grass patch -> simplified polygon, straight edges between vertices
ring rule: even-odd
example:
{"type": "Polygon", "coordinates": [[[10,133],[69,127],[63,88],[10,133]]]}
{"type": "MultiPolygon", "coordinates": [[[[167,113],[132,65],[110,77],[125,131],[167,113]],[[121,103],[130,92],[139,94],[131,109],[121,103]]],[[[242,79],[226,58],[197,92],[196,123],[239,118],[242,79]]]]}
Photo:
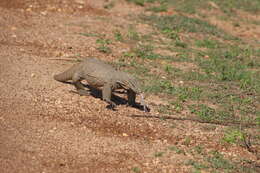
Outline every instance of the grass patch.
{"type": "Polygon", "coordinates": [[[258,125],[260,126],[260,111],[259,111],[255,114],[257,114],[257,116],[255,120],[258,125]]]}
{"type": "Polygon", "coordinates": [[[214,2],[223,12],[227,14],[232,15],[236,14],[236,10],[234,9],[238,9],[246,11],[255,14],[259,14],[260,8],[260,1],[258,0],[230,0],[226,1],[220,0],[181,0],[183,1],[177,0],[128,0],[126,1],[134,3],[137,5],[141,6],[145,6],[146,3],[152,3],[156,2],[160,4],[161,5],[172,7],[177,11],[185,13],[192,14],[199,13],[200,8],[201,9],[206,9],[211,10],[209,9],[216,7],[211,5],[210,6],[210,2],[214,2]]]}
{"type": "Polygon", "coordinates": [[[217,110],[210,107],[204,104],[193,104],[188,106],[191,113],[193,113],[199,117],[201,119],[207,121],[215,121],[213,120],[222,121],[229,120],[233,121],[234,117],[234,110],[217,110]]]}
{"type": "Polygon", "coordinates": [[[121,41],[122,43],[123,39],[124,41],[123,36],[120,31],[116,30],[115,32],[114,30],[114,37],[116,41],[121,41]]]}
{"type": "Polygon", "coordinates": [[[192,165],[194,168],[199,170],[203,169],[208,168],[208,166],[202,163],[192,160],[188,160],[185,164],[186,165],[192,165]]]}
{"type": "Polygon", "coordinates": [[[174,87],[173,86],[170,81],[166,80],[154,79],[155,80],[151,80],[147,83],[149,84],[144,87],[145,92],[156,93],[169,92],[167,93],[171,92],[171,89],[172,91],[174,87]]]}
{"type": "Polygon", "coordinates": [[[184,42],[177,40],[175,41],[175,45],[176,47],[187,48],[188,46],[188,44],[184,42]]]}
{"type": "Polygon", "coordinates": [[[203,154],[203,150],[204,150],[202,146],[200,145],[198,145],[194,147],[194,151],[198,154],[203,154]]]}
{"type": "Polygon", "coordinates": [[[77,33],[80,35],[87,37],[100,37],[100,34],[96,33],[77,33]]]}
{"type": "Polygon", "coordinates": [[[110,54],[112,51],[110,47],[107,46],[110,44],[111,44],[111,40],[107,39],[99,38],[96,40],[96,42],[99,46],[98,45],[97,50],[101,52],[106,54],[110,54]]]}
{"type": "Polygon", "coordinates": [[[110,9],[114,7],[115,5],[115,1],[112,1],[108,3],[103,6],[105,9],[110,9]]]}
{"type": "Polygon", "coordinates": [[[209,2],[213,2],[220,7],[221,10],[226,13],[231,14],[235,14],[235,10],[233,9],[239,9],[244,10],[248,12],[255,13],[255,14],[259,13],[260,9],[260,1],[258,0],[230,0],[226,1],[218,0],[184,0],[180,1],[176,0],[168,0],[168,3],[172,3],[171,4],[176,6],[176,10],[182,12],[192,14],[197,13],[200,11],[197,9],[206,9],[210,10],[210,8],[212,8],[209,3],[209,2]]]}
{"type": "Polygon", "coordinates": [[[178,154],[185,154],[185,151],[181,149],[179,149],[179,148],[175,146],[171,146],[170,148],[169,146],[169,150],[174,151],[178,154]]]}
{"type": "Polygon", "coordinates": [[[154,53],[153,51],[154,47],[152,45],[146,44],[148,45],[141,44],[136,48],[135,48],[134,52],[137,57],[145,59],[157,59],[161,57],[161,55],[159,54],[154,53]]]}
{"type": "MultiPolygon", "coordinates": [[[[157,109],[158,112],[161,113],[166,114],[170,114],[171,113],[171,109],[169,105],[159,105],[157,109]]],[[[163,118],[162,120],[164,120],[163,118]]]]}
{"type": "Polygon", "coordinates": [[[201,33],[209,35],[215,36],[226,39],[235,39],[234,37],[227,34],[222,30],[213,25],[212,25],[205,21],[195,18],[188,17],[179,15],[167,16],[158,16],[152,15],[150,16],[141,16],[144,20],[149,22],[153,25],[163,33],[164,33],[170,38],[174,39],[178,38],[178,32],[182,32],[187,33],[189,32],[194,33],[201,33]]]}
{"type": "Polygon", "coordinates": [[[110,39],[108,39],[98,38],[96,41],[97,44],[107,45],[112,43],[110,39]]]}
{"type": "Polygon", "coordinates": [[[241,130],[235,129],[227,129],[225,132],[223,139],[223,141],[227,142],[228,143],[232,143],[234,144],[244,139],[244,134],[241,130]]]}
{"type": "Polygon", "coordinates": [[[198,47],[209,48],[213,49],[214,48],[219,48],[220,47],[220,43],[214,40],[204,39],[202,40],[197,40],[195,41],[195,45],[198,47]]]}
{"type": "MultiPolygon", "coordinates": [[[[247,0],[237,0],[237,5],[233,0],[223,3],[219,0],[206,1],[198,0],[184,0],[180,1],[176,0],[154,0],[155,4],[147,4],[151,2],[145,1],[138,2],[147,9],[153,12],[151,16],[139,16],[144,20],[141,22],[146,22],[156,29],[154,33],[161,33],[154,35],[150,34],[145,38],[139,33],[130,27],[127,34],[127,38],[135,44],[135,48],[124,54],[124,58],[128,68],[143,78],[145,82],[144,91],[167,98],[169,104],[156,106],[159,112],[170,114],[177,112],[181,113],[189,111],[201,119],[210,122],[229,122],[234,124],[254,121],[260,124],[260,116],[257,105],[260,104],[259,96],[260,92],[260,58],[260,49],[252,47],[235,37],[212,25],[207,22],[193,16],[204,17],[198,13],[200,8],[207,9],[219,7],[219,10],[230,10],[226,13],[236,14],[236,6],[247,0]],[[184,12],[170,16],[155,14],[172,8],[176,11],[184,12]],[[192,68],[176,68],[173,64],[179,65],[178,62],[189,62],[192,68]],[[168,49],[165,51],[160,51],[171,56],[156,53],[156,49],[168,49]],[[226,3],[230,3],[230,6],[222,7],[226,3]],[[187,15],[184,13],[190,13],[196,15],[187,15]],[[167,38],[160,39],[161,35],[167,38]]],[[[190,162],[195,172],[202,172],[202,169],[208,169],[208,171],[231,172],[239,171],[245,169],[228,160],[221,154],[217,152],[208,153],[199,146],[192,150],[192,154],[202,156],[204,160],[190,162]]],[[[227,130],[224,135],[222,140],[228,143],[238,143],[244,136],[243,132],[232,128],[227,130]]],[[[244,25],[243,21],[235,22],[233,15],[231,22],[237,27],[244,25]]],[[[209,131],[215,130],[217,126],[208,125],[202,126],[209,131]]],[[[183,151],[176,147],[168,148],[180,155],[183,151]]],[[[189,146],[191,140],[188,136],[183,144],[189,146]]],[[[154,157],[161,157],[164,152],[157,152],[154,157]]],[[[228,23],[231,16],[225,15],[228,23]]],[[[244,9],[244,7],[237,7],[237,9],[244,9]]]]}
{"type": "Polygon", "coordinates": [[[128,30],[127,36],[129,40],[135,41],[139,41],[141,38],[139,33],[135,31],[136,30],[132,27],[134,26],[130,26],[130,28],[128,30]]]}
{"type": "Polygon", "coordinates": [[[210,77],[207,75],[206,74],[194,71],[189,71],[187,72],[186,72],[182,74],[182,78],[185,80],[192,81],[203,81],[207,82],[210,81],[210,77]]]}
{"type": "Polygon", "coordinates": [[[221,81],[236,81],[242,89],[251,90],[256,92],[260,92],[260,80],[257,76],[259,73],[259,71],[255,71],[249,70],[253,67],[259,67],[259,64],[256,50],[249,48],[230,47],[226,49],[210,50],[206,53],[209,57],[208,59],[203,58],[197,58],[198,65],[206,72],[206,74],[217,79],[221,81]],[[255,57],[256,59],[252,58],[255,57]]]}
{"type": "Polygon", "coordinates": [[[215,119],[215,113],[216,115],[215,109],[209,107],[203,104],[199,104],[201,105],[193,105],[189,106],[189,108],[191,113],[195,113],[199,118],[203,120],[207,120],[207,121],[215,119]]]}
{"type": "Polygon", "coordinates": [[[177,101],[178,102],[170,102],[170,103],[172,107],[172,111],[174,111],[178,113],[179,113],[184,110],[183,104],[181,102],[177,101]]]}
{"type": "Polygon", "coordinates": [[[157,152],[153,155],[156,157],[162,157],[164,153],[165,152],[157,152]]]}
{"type": "Polygon", "coordinates": [[[140,173],[141,171],[142,170],[138,167],[133,167],[132,170],[134,173],[140,173]]]}
{"type": "Polygon", "coordinates": [[[162,12],[166,12],[168,9],[167,5],[163,4],[158,5],[160,6],[156,6],[145,9],[148,11],[157,12],[155,13],[162,12]]]}
{"type": "MultiPolygon", "coordinates": [[[[149,34],[149,39],[145,38],[140,34],[135,31],[133,27],[129,28],[127,38],[135,43],[135,48],[125,53],[124,57],[130,62],[132,71],[142,76],[145,80],[144,91],[162,96],[166,96],[169,100],[169,104],[164,106],[160,105],[157,111],[165,113],[188,111],[195,114],[202,120],[211,121],[215,120],[220,121],[247,121],[260,120],[257,116],[257,104],[260,104],[258,97],[260,90],[260,73],[259,69],[260,65],[260,50],[247,45],[237,38],[212,25],[207,22],[195,17],[177,14],[169,16],[161,16],[154,13],[150,16],[140,15],[141,19],[156,28],[156,33],[159,32],[168,39],[163,39],[153,40],[161,35],[157,34],[155,35],[149,34]],[[171,62],[186,62],[193,63],[195,68],[182,70],[173,66],[171,62]],[[158,48],[172,52],[171,56],[155,53],[158,48]],[[137,63],[143,64],[146,68],[139,69],[137,63]],[[184,81],[179,87],[177,81],[184,81]],[[198,104],[193,104],[195,100],[198,104]]],[[[155,7],[167,6],[167,8],[189,13],[196,13],[201,17],[196,10],[202,8],[206,9],[215,8],[214,4],[221,7],[218,0],[208,1],[196,0],[192,1],[188,0],[179,1],[175,0],[163,0],[145,1],[145,0],[140,3],[155,12],[161,12],[161,9],[151,9],[155,7]]],[[[238,4],[244,0],[237,0],[238,4]]],[[[232,9],[230,5],[227,9],[232,9]]]]}
{"type": "Polygon", "coordinates": [[[140,6],[144,6],[144,5],[146,1],[147,0],[127,0],[125,1],[131,2],[135,4],[140,6]]]}
{"type": "Polygon", "coordinates": [[[163,93],[172,95],[177,97],[179,101],[184,101],[188,99],[194,100],[198,100],[201,96],[202,92],[203,92],[201,88],[195,86],[193,87],[178,87],[174,86],[170,80],[162,79],[154,79],[156,80],[151,80],[148,84],[145,89],[146,92],[157,93],[163,93]]]}
{"type": "Polygon", "coordinates": [[[164,66],[164,71],[168,74],[172,74],[177,73],[181,71],[180,69],[174,67],[174,66],[167,64],[164,66]]]}
{"type": "Polygon", "coordinates": [[[257,14],[259,14],[260,8],[260,1],[258,0],[230,0],[226,1],[218,0],[213,0],[223,11],[224,12],[228,14],[236,13],[234,9],[238,9],[245,10],[245,11],[257,14]]]}
{"type": "Polygon", "coordinates": [[[212,156],[208,157],[206,160],[210,163],[211,167],[215,168],[216,169],[220,169],[226,171],[231,171],[235,169],[235,165],[229,161],[224,158],[223,155],[216,151],[214,152],[212,152],[212,156]]]}

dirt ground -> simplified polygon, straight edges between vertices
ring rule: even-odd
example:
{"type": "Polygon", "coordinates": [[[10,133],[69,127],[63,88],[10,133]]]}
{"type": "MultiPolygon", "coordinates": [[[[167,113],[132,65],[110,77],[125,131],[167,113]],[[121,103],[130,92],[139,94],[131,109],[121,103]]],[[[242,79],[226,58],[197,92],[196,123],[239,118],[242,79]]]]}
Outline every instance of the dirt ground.
{"type": "MultiPolygon", "coordinates": [[[[99,98],[88,96],[80,96],[70,91],[74,90],[73,86],[60,83],[53,80],[53,75],[58,73],[69,67],[73,63],[56,59],[71,58],[79,54],[84,57],[97,57],[106,61],[113,61],[120,55],[123,50],[128,49],[128,45],[117,43],[112,44],[113,53],[108,55],[99,52],[96,48],[96,38],[83,36],[76,33],[98,33],[113,37],[113,31],[117,29],[124,29],[131,22],[129,14],[142,12],[142,8],[119,0],[113,9],[107,11],[102,7],[109,2],[104,0],[97,1],[77,0],[0,0],[0,7],[0,152],[0,172],[6,173],[13,172],[39,172],[43,173],[58,172],[132,172],[140,168],[140,172],[191,172],[191,166],[183,164],[185,161],[195,157],[190,154],[178,154],[166,149],[171,146],[177,146],[185,151],[194,146],[202,144],[209,150],[214,149],[236,158],[245,157],[254,160],[258,159],[244,148],[237,146],[224,146],[217,142],[221,137],[218,132],[222,130],[223,126],[218,126],[212,131],[205,130],[208,125],[189,121],[167,120],[163,121],[157,118],[146,118],[141,116],[146,114],[138,109],[119,104],[117,111],[106,109],[106,103],[99,98]],[[163,157],[154,157],[156,152],[164,152],[163,157]],[[187,136],[191,139],[189,145],[184,144],[187,136]],[[170,127],[175,123],[175,128],[170,127]]],[[[151,107],[151,114],[156,114],[151,107]]]]}

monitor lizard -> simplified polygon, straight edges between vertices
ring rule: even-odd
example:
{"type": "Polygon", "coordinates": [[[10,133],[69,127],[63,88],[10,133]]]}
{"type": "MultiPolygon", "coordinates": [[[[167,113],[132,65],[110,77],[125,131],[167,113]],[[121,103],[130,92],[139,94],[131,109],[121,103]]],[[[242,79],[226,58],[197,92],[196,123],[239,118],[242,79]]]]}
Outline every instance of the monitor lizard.
{"type": "Polygon", "coordinates": [[[136,94],[141,94],[141,104],[146,112],[148,108],[144,102],[142,93],[139,81],[131,75],[125,72],[117,70],[112,66],[96,58],[88,58],[83,60],[83,61],[79,63],[74,65],[70,68],[64,72],[56,75],[54,75],[54,79],[60,82],[65,82],[71,80],[75,87],[79,95],[89,95],[89,91],[85,90],[85,88],[81,82],[83,80],[87,81],[88,85],[92,87],[97,89],[102,87],[102,99],[108,103],[113,109],[116,105],[111,99],[112,92],[117,89],[124,89],[127,91],[128,101],[128,105],[135,105],[136,94]]]}

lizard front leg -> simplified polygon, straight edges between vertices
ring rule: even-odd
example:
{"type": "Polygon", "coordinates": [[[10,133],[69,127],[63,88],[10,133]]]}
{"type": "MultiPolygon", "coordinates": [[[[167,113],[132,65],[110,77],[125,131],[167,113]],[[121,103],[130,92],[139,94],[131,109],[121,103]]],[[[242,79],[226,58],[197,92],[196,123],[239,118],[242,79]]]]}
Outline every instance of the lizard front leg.
{"type": "Polygon", "coordinates": [[[128,105],[132,105],[131,106],[135,105],[136,93],[132,90],[127,90],[128,101],[128,105]]]}
{"type": "Polygon", "coordinates": [[[78,94],[82,96],[85,95],[89,95],[89,91],[85,90],[85,88],[81,82],[80,83],[80,78],[78,74],[74,74],[72,78],[73,83],[74,85],[77,90],[78,94]]]}
{"type": "Polygon", "coordinates": [[[111,101],[112,89],[112,84],[108,83],[107,83],[103,86],[102,93],[102,99],[108,103],[109,103],[112,108],[113,108],[117,105],[115,103],[111,101]]]}

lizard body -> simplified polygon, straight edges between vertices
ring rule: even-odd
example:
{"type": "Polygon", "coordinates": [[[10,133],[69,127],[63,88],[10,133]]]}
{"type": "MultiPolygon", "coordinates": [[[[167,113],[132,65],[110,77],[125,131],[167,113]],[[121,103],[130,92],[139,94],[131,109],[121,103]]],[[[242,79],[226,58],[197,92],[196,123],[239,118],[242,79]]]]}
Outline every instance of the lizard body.
{"type": "Polygon", "coordinates": [[[111,101],[111,96],[113,91],[117,89],[124,89],[127,91],[128,99],[128,105],[135,105],[136,94],[141,94],[141,91],[139,83],[133,76],[125,72],[117,70],[110,65],[98,59],[94,58],[87,58],[80,63],[73,66],[64,72],[56,75],[54,75],[54,79],[61,82],[65,82],[71,80],[80,95],[88,95],[88,91],[85,88],[81,82],[82,80],[86,80],[89,85],[94,88],[102,88],[102,99],[107,102],[113,107],[115,106],[115,103],[111,101]]]}

